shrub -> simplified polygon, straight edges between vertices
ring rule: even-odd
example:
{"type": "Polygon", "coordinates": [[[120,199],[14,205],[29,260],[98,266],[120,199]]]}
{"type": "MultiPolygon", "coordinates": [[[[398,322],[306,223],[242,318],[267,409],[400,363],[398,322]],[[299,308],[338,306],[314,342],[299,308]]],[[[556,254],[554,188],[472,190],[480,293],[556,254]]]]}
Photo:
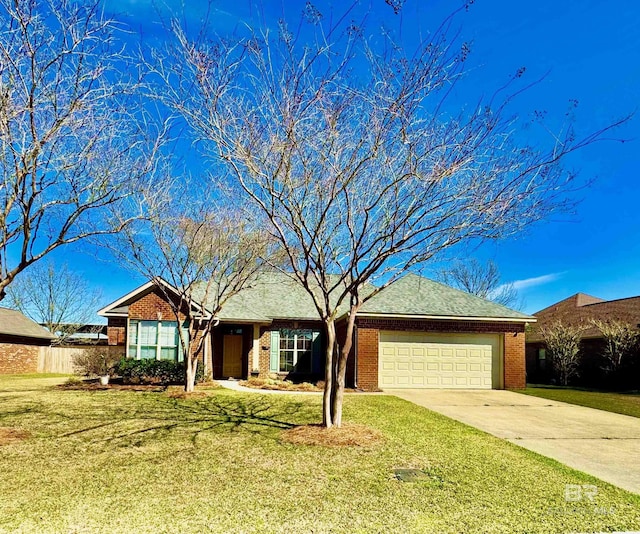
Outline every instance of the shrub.
{"type": "Polygon", "coordinates": [[[113,373],[113,368],[117,363],[118,357],[112,354],[107,347],[102,347],[96,346],[84,350],[79,354],[73,357],[73,362],[75,373],[86,376],[102,376],[113,373]]]}
{"type": "MultiPolygon", "coordinates": [[[[125,383],[144,384],[180,384],[184,382],[185,378],[185,363],[166,360],[150,360],[148,359],[138,360],[127,358],[122,358],[116,364],[114,370],[116,374],[122,377],[125,383]]],[[[199,364],[196,376],[196,382],[202,381],[203,377],[203,369],[199,364]]]]}
{"type": "Polygon", "coordinates": [[[606,385],[610,387],[623,389],[633,385],[633,365],[638,353],[640,342],[640,332],[631,324],[613,319],[602,321],[594,319],[592,323],[602,334],[604,341],[601,353],[602,369],[605,373],[606,385]]]}
{"type": "Polygon", "coordinates": [[[540,331],[550,355],[552,367],[561,385],[567,385],[571,378],[577,375],[580,362],[580,345],[582,335],[586,328],[582,325],[574,326],[558,321],[548,326],[542,327],[540,331]]]}

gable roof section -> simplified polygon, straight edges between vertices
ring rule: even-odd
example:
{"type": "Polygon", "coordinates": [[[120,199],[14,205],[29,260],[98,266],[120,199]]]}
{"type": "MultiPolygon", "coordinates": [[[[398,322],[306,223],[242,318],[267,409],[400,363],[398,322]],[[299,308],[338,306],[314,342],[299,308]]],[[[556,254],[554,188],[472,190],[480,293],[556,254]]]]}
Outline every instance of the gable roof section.
{"type": "MultiPolygon", "coordinates": [[[[145,295],[153,291],[155,287],[159,284],[163,286],[170,292],[179,295],[179,292],[170,284],[161,278],[157,278],[142,285],[101,309],[96,314],[106,317],[128,317],[128,305],[136,301],[145,295]]],[[[195,308],[199,309],[200,307],[194,304],[195,308]]]]}
{"type": "Polygon", "coordinates": [[[365,304],[358,316],[411,316],[436,319],[477,320],[498,320],[520,322],[534,322],[536,318],[468,293],[453,288],[415,274],[408,274],[391,284],[365,304]]]}
{"type": "Polygon", "coordinates": [[[0,307],[0,334],[14,336],[51,340],[57,337],[35,322],[28,318],[18,311],[12,309],[0,307]]]}

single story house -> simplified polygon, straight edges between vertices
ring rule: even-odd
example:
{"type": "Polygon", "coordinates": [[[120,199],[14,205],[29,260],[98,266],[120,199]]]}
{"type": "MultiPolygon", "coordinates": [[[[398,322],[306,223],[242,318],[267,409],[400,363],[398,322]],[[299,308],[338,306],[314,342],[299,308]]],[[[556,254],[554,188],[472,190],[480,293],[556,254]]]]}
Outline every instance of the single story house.
{"type": "MultiPolygon", "coordinates": [[[[602,344],[602,333],[591,323],[593,319],[602,321],[615,320],[640,328],[640,296],[607,301],[584,293],[578,293],[534,313],[537,321],[526,334],[526,359],[527,377],[530,382],[544,381],[549,378],[549,371],[545,344],[541,334],[542,327],[551,325],[559,321],[564,324],[585,327],[582,336],[582,348],[587,360],[594,359],[602,344]]],[[[589,374],[590,368],[588,360],[585,372],[589,374]]],[[[593,370],[597,375],[597,364],[593,364],[593,370]]],[[[586,376],[587,381],[591,377],[586,376]]]]}
{"type": "MultiPolygon", "coordinates": [[[[347,378],[349,386],[371,391],[387,388],[519,388],[525,387],[525,325],[535,318],[414,274],[409,274],[391,284],[367,302],[357,314],[352,354],[349,359],[347,378]]],[[[219,322],[203,345],[205,363],[211,354],[214,378],[246,378],[251,375],[265,376],[276,374],[283,377],[311,379],[323,377],[324,359],[324,333],[308,293],[284,274],[271,272],[263,275],[254,285],[229,299],[217,318],[219,322]]],[[[141,286],[97,312],[107,318],[109,345],[120,347],[122,354],[133,358],[182,359],[177,323],[165,296],[152,281],[141,286]]],[[[341,311],[337,323],[337,332],[345,332],[347,308],[341,311]]]]}
{"type": "Polygon", "coordinates": [[[38,371],[39,361],[43,352],[43,347],[50,347],[52,342],[56,337],[47,330],[18,311],[11,309],[0,307],[0,374],[34,373],[38,371]]]}

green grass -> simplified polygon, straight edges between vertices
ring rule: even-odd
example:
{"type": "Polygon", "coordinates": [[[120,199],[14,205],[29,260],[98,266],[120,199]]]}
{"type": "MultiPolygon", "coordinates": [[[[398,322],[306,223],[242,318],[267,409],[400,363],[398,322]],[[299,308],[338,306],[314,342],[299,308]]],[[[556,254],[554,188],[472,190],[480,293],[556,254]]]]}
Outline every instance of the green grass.
{"type": "Polygon", "coordinates": [[[51,389],[51,380],[0,378],[0,427],[17,427],[31,432],[31,439],[0,447],[0,532],[517,532],[553,532],[631,530],[640,529],[640,497],[392,396],[349,395],[345,401],[345,419],[378,428],[386,439],[370,449],[295,446],[279,439],[284,428],[320,420],[320,398],[307,396],[242,394],[225,390],[212,390],[206,399],[173,399],[160,392],[100,391],[66,391],[51,389]],[[595,502],[567,503],[564,498],[565,484],[595,484],[599,491],[595,502]],[[393,468],[422,468],[430,474],[428,479],[403,484],[394,478],[393,468]]]}
{"type": "Polygon", "coordinates": [[[518,392],[551,400],[564,402],[640,418],[640,393],[627,393],[605,392],[556,386],[530,386],[525,389],[518,392]]]}

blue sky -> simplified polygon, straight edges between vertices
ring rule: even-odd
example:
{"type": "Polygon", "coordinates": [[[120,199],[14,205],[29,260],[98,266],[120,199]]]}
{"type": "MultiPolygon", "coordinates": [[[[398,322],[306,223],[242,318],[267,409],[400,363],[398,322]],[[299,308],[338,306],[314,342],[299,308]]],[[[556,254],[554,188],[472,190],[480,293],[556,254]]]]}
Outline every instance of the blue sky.
{"type": "MultiPolygon", "coordinates": [[[[562,120],[570,99],[578,100],[578,127],[585,132],[591,131],[637,109],[640,91],[640,6],[630,0],[563,2],[548,0],[527,3],[502,0],[479,0],[458,18],[463,40],[473,43],[468,82],[456,97],[461,102],[472,102],[503,84],[519,67],[526,66],[528,80],[545,78],[520,98],[513,110],[525,119],[535,110],[546,110],[551,120],[562,120]]],[[[616,137],[628,139],[624,144],[613,142],[594,144],[570,160],[570,168],[579,170],[583,179],[593,179],[594,183],[577,194],[582,200],[574,214],[555,216],[513,239],[484,245],[470,253],[481,259],[493,259],[498,265],[505,281],[514,283],[524,301],[524,312],[534,312],[577,292],[584,292],[607,299],[640,295],[640,189],[637,175],[640,168],[640,143],[637,116],[616,132],[616,137]]],[[[101,289],[106,304],[134,288],[142,280],[112,263],[95,259],[93,249],[83,246],[56,253],[55,261],[65,261],[101,289]]],[[[250,2],[238,0],[234,2],[212,1],[209,18],[219,32],[224,33],[243,23],[264,15],[266,20],[277,20],[283,13],[296,19],[305,1],[250,2]]],[[[149,0],[106,0],[107,11],[115,13],[124,26],[143,33],[145,41],[162,41],[161,17],[182,4],[179,0],[170,0],[160,3],[149,0]]],[[[408,41],[429,30],[449,12],[454,2],[407,0],[402,13],[402,36],[408,41]]],[[[363,1],[360,9],[370,6],[369,27],[374,28],[396,17],[383,0],[363,1]]],[[[198,1],[186,8],[182,19],[195,28],[207,11],[206,3],[198,1]]],[[[330,2],[318,2],[319,8],[328,14],[330,2]]]]}

